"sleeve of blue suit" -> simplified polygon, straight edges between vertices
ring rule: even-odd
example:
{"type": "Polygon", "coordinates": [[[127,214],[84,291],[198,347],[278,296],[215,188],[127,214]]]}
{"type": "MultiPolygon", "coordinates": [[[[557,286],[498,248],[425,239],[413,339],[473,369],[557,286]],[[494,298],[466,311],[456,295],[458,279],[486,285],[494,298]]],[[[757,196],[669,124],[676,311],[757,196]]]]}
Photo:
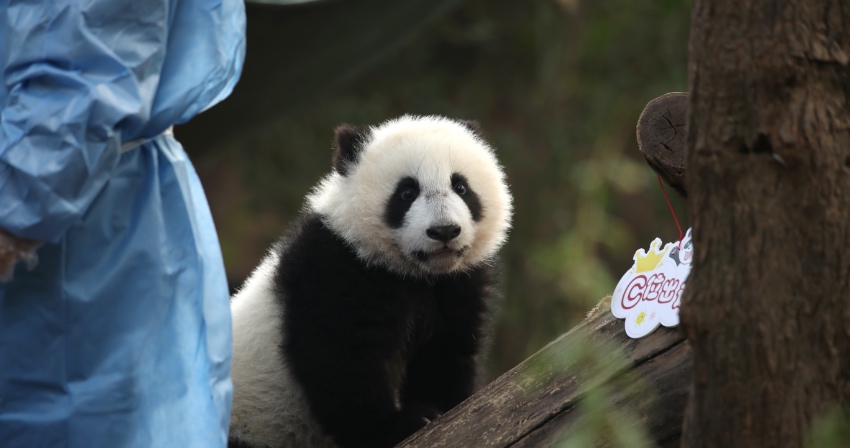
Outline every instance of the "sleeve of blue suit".
{"type": "Polygon", "coordinates": [[[236,82],[244,47],[244,12],[239,2],[204,0],[104,0],[85,2],[62,0],[49,2],[10,0],[6,7],[2,30],[4,74],[3,105],[0,132],[0,226],[22,237],[56,243],[70,224],[85,212],[116,166],[121,144],[161,133],[171,125],[181,123],[227,96],[236,82]]]}
{"type": "Polygon", "coordinates": [[[168,130],[228,97],[240,75],[245,49],[245,20],[243,0],[53,0],[0,0],[0,108],[0,227],[18,237],[41,241],[36,268],[19,265],[11,281],[0,285],[0,437],[7,446],[138,446],[225,447],[231,396],[229,373],[231,342],[228,292],[217,237],[201,185],[183,149],[168,130]]]}

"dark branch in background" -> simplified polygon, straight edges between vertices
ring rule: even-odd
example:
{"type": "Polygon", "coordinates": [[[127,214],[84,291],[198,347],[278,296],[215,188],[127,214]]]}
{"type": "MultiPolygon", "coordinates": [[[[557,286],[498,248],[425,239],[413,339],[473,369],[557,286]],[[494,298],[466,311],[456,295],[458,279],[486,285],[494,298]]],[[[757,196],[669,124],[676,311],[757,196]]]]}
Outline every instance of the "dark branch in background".
{"type": "Polygon", "coordinates": [[[275,119],[287,114],[303,114],[306,108],[320,104],[340,86],[351,81],[406,44],[429,23],[450,11],[459,4],[460,0],[360,0],[354,1],[327,0],[301,4],[281,5],[246,3],[248,49],[242,76],[232,95],[220,104],[175,129],[176,135],[191,156],[203,153],[223,141],[248,135],[275,119]]]}
{"type": "Polygon", "coordinates": [[[649,102],[641,114],[637,124],[637,136],[638,146],[650,167],[669,185],[685,198],[687,198],[685,168],[686,121],[687,116],[688,96],[687,92],[675,92],[666,94],[649,102]]]}

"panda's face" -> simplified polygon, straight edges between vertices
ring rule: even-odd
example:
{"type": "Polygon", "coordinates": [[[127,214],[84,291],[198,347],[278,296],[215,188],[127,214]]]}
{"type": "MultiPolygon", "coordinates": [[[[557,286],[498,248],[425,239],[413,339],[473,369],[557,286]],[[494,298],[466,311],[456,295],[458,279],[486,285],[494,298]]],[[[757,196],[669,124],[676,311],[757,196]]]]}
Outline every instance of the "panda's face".
{"type": "MultiPolygon", "coordinates": [[[[491,149],[463,123],[433,117],[403,117],[353,137],[355,155],[337,155],[337,171],[325,179],[309,199],[313,210],[325,216],[331,228],[354,247],[365,261],[381,264],[399,273],[416,275],[439,274],[465,270],[489,259],[503,243],[510,225],[511,199],[500,167],[491,149]]],[[[346,145],[337,135],[337,146],[346,145]]]]}
{"type": "Polygon", "coordinates": [[[462,173],[440,170],[424,177],[406,176],[398,180],[395,189],[386,202],[384,220],[393,234],[396,245],[409,262],[417,264],[424,270],[437,273],[453,271],[463,264],[465,255],[470,251],[475,240],[476,222],[481,220],[482,214],[481,200],[462,173]]]}

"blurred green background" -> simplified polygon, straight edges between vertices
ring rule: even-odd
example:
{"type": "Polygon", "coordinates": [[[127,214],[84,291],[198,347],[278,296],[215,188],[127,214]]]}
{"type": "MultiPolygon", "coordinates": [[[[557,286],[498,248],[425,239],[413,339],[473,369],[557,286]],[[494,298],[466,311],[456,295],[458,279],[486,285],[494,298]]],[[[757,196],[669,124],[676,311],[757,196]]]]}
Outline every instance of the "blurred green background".
{"type": "MultiPolygon", "coordinates": [[[[690,17],[689,0],[440,0],[403,2],[380,0],[324,0],[310,4],[279,6],[249,4],[249,47],[245,73],[232,98],[177,131],[201,175],[218,229],[231,287],[237,287],[301,208],[305,194],[330,168],[332,130],[338,123],[374,124],[402,114],[437,114],[480,121],[487,139],[494,145],[506,169],[516,206],[513,231],[502,253],[504,298],[489,362],[491,378],[505,372],[582,319],[589,308],[611,292],[638,248],[646,248],[655,236],[671,242],[679,236],[655,176],[637,151],[635,123],[646,102],[666,92],[686,90],[687,41],[690,17]]],[[[683,227],[687,226],[684,201],[670,196],[683,227]]]]}

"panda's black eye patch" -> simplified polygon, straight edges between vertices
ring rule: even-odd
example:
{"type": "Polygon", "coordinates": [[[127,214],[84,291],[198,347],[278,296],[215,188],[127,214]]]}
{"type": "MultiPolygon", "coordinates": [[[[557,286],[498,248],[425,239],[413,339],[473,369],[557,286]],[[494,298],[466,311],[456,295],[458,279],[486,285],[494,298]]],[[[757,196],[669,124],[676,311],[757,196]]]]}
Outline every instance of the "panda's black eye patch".
{"type": "Polygon", "coordinates": [[[459,173],[454,173],[451,178],[452,189],[457,193],[466,204],[470,211],[474,221],[480,221],[483,215],[483,208],[477,194],[471,189],[465,176],[459,173]]]}
{"type": "Polygon", "coordinates": [[[409,177],[404,177],[397,183],[394,191],[388,200],[385,210],[385,220],[388,226],[392,228],[399,228],[403,226],[405,216],[410,207],[420,193],[419,185],[415,178],[409,177]]]}

